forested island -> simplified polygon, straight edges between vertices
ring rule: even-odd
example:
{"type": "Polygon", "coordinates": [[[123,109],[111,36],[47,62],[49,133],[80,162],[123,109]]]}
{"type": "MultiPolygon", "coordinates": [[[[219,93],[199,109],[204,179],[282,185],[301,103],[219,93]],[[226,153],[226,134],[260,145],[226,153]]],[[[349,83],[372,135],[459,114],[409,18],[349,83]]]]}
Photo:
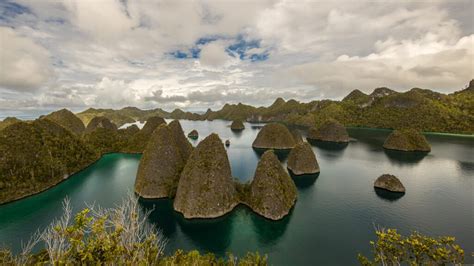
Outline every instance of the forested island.
{"type": "Polygon", "coordinates": [[[267,107],[256,107],[242,103],[236,104],[226,104],[219,110],[213,111],[209,109],[203,114],[187,112],[177,109],[171,112],[167,112],[161,109],[142,110],[134,107],[126,107],[119,110],[90,108],[76,115],[87,125],[92,118],[99,116],[106,117],[118,126],[137,121],[145,121],[154,116],[172,119],[205,120],[223,119],[233,121],[264,122],[282,122],[288,125],[292,125],[308,127],[321,123],[329,118],[335,119],[347,127],[362,127],[396,129],[407,127],[414,127],[421,131],[470,134],[474,134],[474,80],[471,80],[466,88],[450,94],[443,94],[427,89],[414,88],[405,92],[399,92],[383,87],[374,89],[372,93],[366,94],[359,90],[354,90],[340,101],[328,100],[318,100],[304,103],[293,100],[286,101],[281,98],[276,99],[274,103],[267,107]]]}
{"type": "MultiPolygon", "coordinates": [[[[104,154],[113,152],[132,153],[143,153],[151,136],[157,127],[166,124],[163,118],[202,120],[224,119],[234,121],[231,128],[242,130],[241,121],[256,122],[279,122],[287,125],[311,127],[309,138],[313,135],[326,141],[331,140],[321,135],[338,136],[334,141],[349,141],[343,127],[354,126],[399,129],[386,142],[384,146],[388,149],[423,151],[429,151],[429,144],[419,147],[411,147],[409,143],[425,138],[417,132],[429,131],[472,134],[474,130],[474,79],[467,88],[448,95],[416,88],[403,93],[396,92],[387,88],[377,88],[369,96],[357,90],[352,92],[341,101],[324,100],[307,103],[300,103],[294,100],[285,101],[279,97],[270,107],[254,107],[242,104],[233,105],[227,104],[219,111],[208,110],[205,114],[197,114],[176,110],[170,113],[160,109],[142,110],[132,107],[127,107],[119,110],[103,109],[91,109],[75,114],[65,109],[54,112],[33,121],[24,121],[14,118],[7,118],[0,122],[0,203],[4,203],[40,192],[58,183],[96,161],[104,154]],[[117,129],[124,124],[137,121],[147,121],[143,129],[133,126],[123,129],[117,129]]],[[[282,124],[271,124],[260,135],[269,135],[264,139],[279,139],[274,146],[268,145],[268,141],[258,137],[253,144],[257,148],[292,149],[298,141],[282,124]]],[[[178,121],[170,124],[171,132],[182,132],[178,121]]],[[[163,191],[164,195],[174,195],[177,185],[175,181],[172,191],[163,191]]],[[[183,135],[181,142],[186,141],[183,135]]]]}

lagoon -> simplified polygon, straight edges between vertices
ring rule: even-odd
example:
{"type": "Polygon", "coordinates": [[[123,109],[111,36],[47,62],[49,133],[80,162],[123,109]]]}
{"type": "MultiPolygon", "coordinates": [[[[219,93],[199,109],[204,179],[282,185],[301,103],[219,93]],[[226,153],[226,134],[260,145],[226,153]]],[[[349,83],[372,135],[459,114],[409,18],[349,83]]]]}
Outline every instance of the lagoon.
{"type": "MultiPolygon", "coordinates": [[[[298,200],[290,214],[281,221],[270,221],[255,214],[242,205],[224,217],[208,220],[187,220],[172,210],[172,200],[152,200],[140,201],[145,209],[153,209],[150,219],[163,233],[168,240],[166,252],[171,253],[178,249],[208,251],[223,255],[229,250],[237,255],[243,255],[248,251],[257,251],[268,254],[270,263],[274,265],[342,265],[355,264],[359,252],[369,254],[369,241],[375,239],[374,226],[397,228],[403,235],[415,230],[431,236],[442,235],[456,236],[457,241],[465,250],[466,263],[474,263],[470,255],[474,250],[474,219],[473,215],[474,189],[474,138],[459,136],[432,134],[426,136],[432,147],[432,152],[427,155],[407,156],[403,153],[387,152],[381,147],[389,131],[383,130],[350,128],[349,135],[356,140],[343,147],[313,146],[321,169],[320,175],[306,180],[295,180],[298,187],[298,200]],[[406,194],[399,199],[374,191],[373,181],[384,172],[397,175],[406,187],[406,194]]],[[[42,229],[62,213],[61,206],[64,197],[69,196],[75,211],[79,210],[94,202],[105,207],[112,207],[132,191],[140,155],[108,154],[85,170],[75,175],[52,189],[28,198],[0,206],[0,244],[18,250],[37,229],[42,229]]],[[[229,139],[231,144],[227,149],[233,176],[242,182],[251,181],[260,155],[250,147],[262,125],[245,123],[246,129],[241,132],[232,132],[229,127],[230,121],[181,121],[185,134],[195,128],[199,133],[199,138],[191,143],[195,145],[211,132],[218,133],[223,141],[229,139]]],[[[284,155],[280,158],[285,165],[284,155]]]]}

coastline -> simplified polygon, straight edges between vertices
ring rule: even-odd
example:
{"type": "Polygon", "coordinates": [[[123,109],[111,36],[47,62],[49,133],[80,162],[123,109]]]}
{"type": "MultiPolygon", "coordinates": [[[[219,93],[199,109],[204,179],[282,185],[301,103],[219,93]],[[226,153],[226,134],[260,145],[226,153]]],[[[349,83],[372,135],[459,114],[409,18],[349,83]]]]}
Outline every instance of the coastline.
{"type": "Polygon", "coordinates": [[[108,152],[101,155],[96,159],[85,167],[77,171],[70,174],[66,177],[44,188],[31,194],[26,195],[18,197],[8,201],[0,203],[0,206],[6,205],[26,198],[34,196],[53,188],[62,183],[68,180],[73,177],[73,176],[82,172],[93,166],[95,164],[100,160],[102,159],[104,155],[113,154],[127,154],[136,155],[141,154],[143,153],[123,152],[108,152]]]}

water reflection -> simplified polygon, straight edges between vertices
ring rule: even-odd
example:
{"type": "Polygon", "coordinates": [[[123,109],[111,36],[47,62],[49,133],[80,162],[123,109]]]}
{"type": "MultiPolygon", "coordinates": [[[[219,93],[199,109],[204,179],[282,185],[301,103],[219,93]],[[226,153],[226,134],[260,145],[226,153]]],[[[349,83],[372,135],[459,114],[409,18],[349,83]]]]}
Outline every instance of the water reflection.
{"type": "Polygon", "coordinates": [[[318,177],[319,177],[320,173],[313,174],[295,175],[293,174],[291,170],[288,169],[288,171],[294,182],[297,187],[297,188],[302,189],[307,188],[314,184],[318,177]]]}
{"type": "Polygon", "coordinates": [[[234,214],[233,211],[221,217],[212,219],[185,219],[182,214],[176,213],[177,221],[181,229],[194,243],[199,249],[214,252],[218,254],[224,255],[230,244],[231,244],[233,224],[233,218],[234,214]]]}
{"type": "Polygon", "coordinates": [[[425,152],[411,152],[399,151],[395,150],[384,149],[385,154],[392,162],[404,164],[416,164],[422,160],[429,153],[425,152]]]}
{"type": "Polygon", "coordinates": [[[308,139],[306,140],[312,145],[324,150],[336,151],[340,151],[345,149],[348,145],[350,143],[344,142],[329,142],[316,140],[308,139]]]}
{"type": "Polygon", "coordinates": [[[292,208],[287,216],[280,220],[276,221],[270,220],[254,213],[250,209],[248,210],[252,212],[251,219],[254,226],[254,230],[257,236],[258,241],[262,244],[267,245],[272,245],[277,243],[277,240],[281,238],[284,234],[286,232],[287,226],[291,218],[294,208],[292,208]]]}
{"type": "Polygon", "coordinates": [[[273,149],[257,148],[253,147],[254,152],[260,157],[268,150],[273,150],[275,154],[278,158],[280,161],[284,161],[288,156],[291,150],[292,149],[279,149],[275,150],[273,149]]]}
{"type": "Polygon", "coordinates": [[[376,188],[374,188],[376,195],[382,199],[387,201],[392,202],[396,201],[405,195],[405,193],[395,192],[391,192],[384,189],[376,188]]]}
{"type": "Polygon", "coordinates": [[[162,231],[163,235],[168,238],[171,238],[176,232],[176,216],[175,212],[173,208],[173,199],[146,199],[140,198],[139,202],[145,211],[150,211],[149,221],[162,231]]]}

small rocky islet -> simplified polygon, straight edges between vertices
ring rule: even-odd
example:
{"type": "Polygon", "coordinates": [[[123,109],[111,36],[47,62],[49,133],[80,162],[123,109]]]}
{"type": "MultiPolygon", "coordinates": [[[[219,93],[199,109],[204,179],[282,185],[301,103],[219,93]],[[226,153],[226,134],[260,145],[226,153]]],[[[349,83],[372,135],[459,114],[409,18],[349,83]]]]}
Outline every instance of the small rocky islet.
{"type": "Polygon", "coordinates": [[[231,127],[230,125],[231,130],[236,131],[241,131],[245,129],[245,127],[242,121],[240,120],[234,120],[231,125],[231,127]]]}
{"type": "Polygon", "coordinates": [[[431,147],[427,140],[426,140],[425,136],[418,131],[413,129],[404,129],[400,130],[395,130],[388,136],[383,145],[384,149],[393,150],[409,152],[431,152],[431,147]]]}
{"type": "Polygon", "coordinates": [[[198,139],[199,135],[198,131],[194,129],[195,130],[191,130],[193,131],[189,132],[187,136],[189,136],[187,137],[194,140],[198,139]]]}
{"type": "Polygon", "coordinates": [[[384,174],[379,177],[378,177],[374,183],[374,187],[377,189],[382,189],[390,192],[401,193],[405,193],[405,188],[401,181],[395,176],[393,175],[388,174],[384,174]]]}

